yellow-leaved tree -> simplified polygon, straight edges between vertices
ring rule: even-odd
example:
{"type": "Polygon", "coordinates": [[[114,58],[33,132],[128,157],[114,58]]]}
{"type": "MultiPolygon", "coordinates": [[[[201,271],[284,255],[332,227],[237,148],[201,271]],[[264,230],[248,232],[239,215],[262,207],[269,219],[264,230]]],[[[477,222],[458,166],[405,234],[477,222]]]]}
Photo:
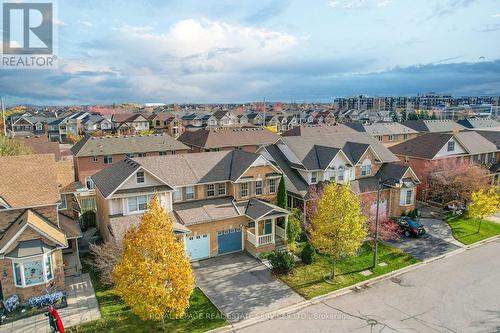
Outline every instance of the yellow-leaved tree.
{"type": "Polygon", "coordinates": [[[313,246],[321,253],[330,256],[332,260],[332,269],[330,277],[332,281],[335,277],[335,265],[338,260],[344,257],[355,255],[362,244],[367,234],[366,218],[362,215],[360,200],[350,189],[347,185],[339,185],[331,183],[324,188],[322,197],[317,202],[316,212],[311,221],[310,240],[313,246]]]}
{"type": "Polygon", "coordinates": [[[497,189],[493,187],[487,190],[481,189],[472,193],[471,198],[471,202],[468,208],[468,213],[471,217],[479,219],[478,229],[477,231],[479,234],[481,223],[485,216],[491,215],[497,212],[500,206],[500,196],[497,191],[497,189]]]}
{"type": "Polygon", "coordinates": [[[183,242],[174,237],[173,225],[165,209],[161,207],[156,195],[150,202],[147,210],[142,217],[139,225],[127,231],[123,240],[123,257],[120,263],[114,269],[115,290],[136,315],[145,320],[162,321],[163,328],[165,316],[174,317],[181,317],[189,306],[189,300],[195,285],[195,280],[189,260],[185,252],[183,242]]]}

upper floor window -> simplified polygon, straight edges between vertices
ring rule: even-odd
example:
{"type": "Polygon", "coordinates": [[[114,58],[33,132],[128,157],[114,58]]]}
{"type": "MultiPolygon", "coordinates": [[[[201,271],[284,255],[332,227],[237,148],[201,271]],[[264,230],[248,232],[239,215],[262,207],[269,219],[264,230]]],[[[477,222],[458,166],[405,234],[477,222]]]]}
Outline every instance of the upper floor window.
{"type": "Polygon", "coordinates": [[[226,183],[219,183],[218,186],[218,195],[226,195],[226,183]]]}
{"type": "Polygon", "coordinates": [[[128,158],[134,158],[134,154],[130,153],[127,153],[126,156],[128,158]]]}
{"type": "Polygon", "coordinates": [[[104,158],[104,164],[112,164],[113,162],[112,155],[105,155],[104,158]]]}
{"type": "Polygon", "coordinates": [[[406,140],[408,139],[408,134],[403,134],[403,139],[406,140]]]}
{"type": "Polygon", "coordinates": [[[263,193],[263,183],[261,179],[260,181],[256,181],[255,184],[255,191],[256,195],[262,195],[263,193]]]}
{"type": "Polygon", "coordinates": [[[163,156],[167,155],[167,152],[165,151],[160,151],[159,154],[159,156],[163,156]]]}
{"type": "Polygon", "coordinates": [[[377,136],[377,140],[381,142],[383,141],[383,136],[377,136]]]}
{"type": "Polygon", "coordinates": [[[336,169],[334,168],[332,168],[329,173],[329,180],[332,181],[336,181],[336,169]]]}
{"type": "Polygon", "coordinates": [[[67,208],[67,199],[65,194],[61,195],[61,202],[58,207],[60,209],[58,210],[63,210],[67,208]]]}
{"type": "Polygon", "coordinates": [[[207,197],[211,197],[215,196],[215,184],[207,184],[206,187],[206,195],[207,197]]]}
{"type": "Polygon", "coordinates": [[[147,209],[147,205],[150,198],[151,197],[147,195],[143,195],[141,196],[130,197],[127,199],[128,203],[128,211],[131,212],[141,212],[146,210],[147,209]]]}
{"type": "Polygon", "coordinates": [[[244,183],[240,184],[240,196],[243,197],[248,197],[249,193],[249,184],[247,183],[244,183]]]}
{"type": "Polygon", "coordinates": [[[395,140],[395,136],[393,135],[389,135],[388,137],[388,141],[394,141],[395,140]]]}
{"type": "Polygon", "coordinates": [[[182,201],[182,189],[180,188],[174,191],[173,197],[173,201],[176,202],[182,201]]]}
{"type": "Polygon", "coordinates": [[[312,172],[311,173],[311,183],[313,184],[317,183],[318,172],[314,171],[312,172]]]}
{"type": "Polygon", "coordinates": [[[276,191],[276,179],[269,179],[269,183],[268,181],[269,187],[269,193],[275,193],[276,191]]]}
{"type": "Polygon", "coordinates": [[[455,146],[455,142],[453,141],[449,141],[447,145],[447,151],[450,152],[454,151],[455,146]]]}
{"type": "Polygon", "coordinates": [[[191,200],[195,199],[195,187],[193,186],[189,186],[187,187],[186,188],[186,200],[191,200]]]}
{"type": "Polygon", "coordinates": [[[338,168],[337,179],[339,182],[343,182],[344,180],[344,168],[343,166],[339,166],[338,168]]]}
{"type": "Polygon", "coordinates": [[[400,206],[405,206],[412,205],[414,201],[414,190],[412,189],[402,189],[400,193],[400,206]]]}
{"type": "Polygon", "coordinates": [[[145,157],[146,155],[146,153],[137,153],[137,156],[140,157],[145,157]]]}
{"type": "Polygon", "coordinates": [[[94,163],[98,162],[98,157],[97,156],[93,156],[92,159],[92,160],[94,163]]]}
{"type": "Polygon", "coordinates": [[[93,181],[91,177],[92,176],[86,176],[85,179],[85,181],[87,189],[94,189],[95,186],[93,181]]]}
{"type": "Polygon", "coordinates": [[[136,180],[138,184],[146,182],[145,181],[145,175],[144,171],[140,171],[136,173],[136,180]]]}
{"type": "Polygon", "coordinates": [[[365,159],[363,162],[361,170],[361,174],[362,176],[366,176],[371,175],[371,161],[369,159],[365,159]]]}

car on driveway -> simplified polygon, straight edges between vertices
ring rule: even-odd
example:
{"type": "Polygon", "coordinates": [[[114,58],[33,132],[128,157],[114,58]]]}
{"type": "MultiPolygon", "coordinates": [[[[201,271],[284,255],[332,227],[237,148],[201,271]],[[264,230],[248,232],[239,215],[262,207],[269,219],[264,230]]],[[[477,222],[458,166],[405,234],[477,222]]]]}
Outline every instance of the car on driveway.
{"type": "Polygon", "coordinates": [[[409,217],[398,217],[396,218],[391,218],[392,222],[397,224],[398,226],[398,231],[402,234],[403,234],[407,237],[414,236],[412,237],[417,237],[422,235],[426,233],[426,231],[424,227],[419,223],[415,220],[409,217]]]}

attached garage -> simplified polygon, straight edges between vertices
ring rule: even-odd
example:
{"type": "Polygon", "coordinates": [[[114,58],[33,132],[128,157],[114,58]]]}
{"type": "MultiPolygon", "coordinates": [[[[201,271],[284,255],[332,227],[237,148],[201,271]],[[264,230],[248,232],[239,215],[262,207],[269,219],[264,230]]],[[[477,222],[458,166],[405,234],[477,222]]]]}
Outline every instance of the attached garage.
{"type": "Polygon", "coordinates": [[[191,260],[197,260],[210,257],[210,234],[203,234],[201,235],[195,235],[186,237],[186,250],[188,255],[190,256],[191,260]]]}
{"type": "Polygon", "coordinates": [[[235,228],[233,229],[229,229],[217,232],[218,238],[218,255],[235,252],[244,250],[243,249],[242,228],[235,228]]]}

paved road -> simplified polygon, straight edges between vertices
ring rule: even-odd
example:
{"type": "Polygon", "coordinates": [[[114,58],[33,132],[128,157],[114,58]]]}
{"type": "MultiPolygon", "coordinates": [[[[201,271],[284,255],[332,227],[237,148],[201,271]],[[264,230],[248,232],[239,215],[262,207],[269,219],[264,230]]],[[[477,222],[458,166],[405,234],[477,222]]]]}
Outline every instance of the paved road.
{"type": "Polygon", "coordinates": [[[239,332],[284,332],[288,333],[303,332],[405,332],[500,332],[500,267],[499,263],[500,241],[496,241],[421,267],[396,278],[378,283],[367,289],[335,298],[309,307],[287,317],[267,321],[244,329],[239,332]]]}
{"type": "Polygon", "coordinates": [[[259,261],[245,252],[238,252],[193,263],[195,270],[197,284],[227,318],[232,322],[236,322],[253,317],[303,301],[304,299],[285,284],[271,274],[270,270],[259,261]]]}
{"type": "Polygon", "coordinates": [[[401,241],[392,241],[388,242],[391,246],[395,246],[417,258],[423,260],[434,258],[455,250],[463,246],[463,245],[454,239],[451,229],[447,223],[441,220],[432,218],[423,218],[418,221],[423,225],[426,230],[426,234],[418,238],[401,236],[401,241]]]}

